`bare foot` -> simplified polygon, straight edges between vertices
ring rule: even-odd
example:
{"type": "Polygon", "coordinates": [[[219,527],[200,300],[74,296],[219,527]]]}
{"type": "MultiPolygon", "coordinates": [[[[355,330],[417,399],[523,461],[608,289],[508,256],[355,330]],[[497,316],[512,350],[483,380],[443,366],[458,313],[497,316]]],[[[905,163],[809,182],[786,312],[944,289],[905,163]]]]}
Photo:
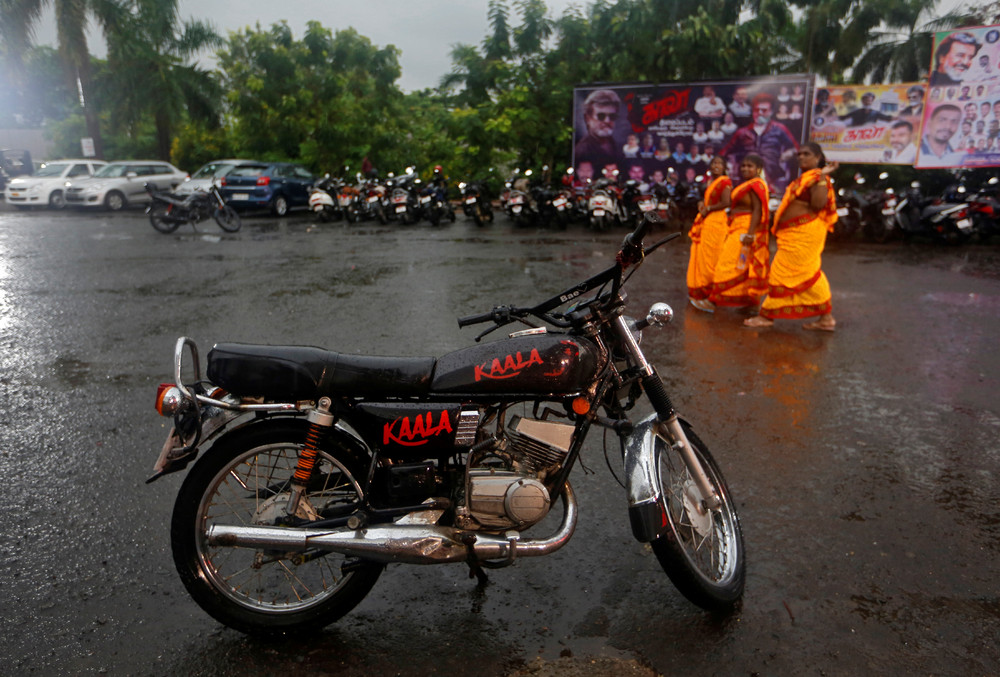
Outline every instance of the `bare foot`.
{"type": "Polygon", "coordinates": [[[817,321],[811,322],[803,325],[803,328],[807,330],[832,332],[835,331],[836,322],[832,318],[827,319],[821,319],[817,321]]]}
{"type": "Polygon", "coordinates": [[[759,315],[745,319],[743,323],[745,327],[758,328],[765,328],[773,326],[774,322],[759,315]]]}

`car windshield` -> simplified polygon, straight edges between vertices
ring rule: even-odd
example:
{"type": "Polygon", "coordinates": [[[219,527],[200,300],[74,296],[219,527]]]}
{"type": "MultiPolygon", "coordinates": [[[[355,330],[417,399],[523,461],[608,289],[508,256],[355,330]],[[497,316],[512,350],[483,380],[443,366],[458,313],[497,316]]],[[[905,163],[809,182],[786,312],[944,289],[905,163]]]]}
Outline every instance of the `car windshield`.
{"type": "Polygon", "coordinates": [[[35,175],[37,177],[57,177],[61,175],[69,165],[68,163],[48,163],[39,168],[35,175]]]}
{"type": "Polygon", "coordinates": [[[233,167],[238,166],[234,163],[209,163],[200,168],[198,171],[191,175],[191,179],[209,179],[222,177],[228,173],[233,167]]]}
{"type": "Polygon", "coordinates": [[[94,174],[94,178],[113,178],[125,176],[125,175],[129,170],[128,165],[120,164],[110,164],[103,167],[94,174]]]}

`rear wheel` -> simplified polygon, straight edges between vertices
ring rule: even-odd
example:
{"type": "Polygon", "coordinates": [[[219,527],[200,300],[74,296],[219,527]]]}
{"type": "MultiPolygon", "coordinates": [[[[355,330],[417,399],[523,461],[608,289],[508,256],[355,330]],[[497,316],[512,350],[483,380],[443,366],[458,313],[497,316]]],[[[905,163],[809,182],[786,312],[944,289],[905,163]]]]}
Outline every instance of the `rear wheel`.
{"type": "Polygon", "coordinates": [[[271,208],[272,213],[276,216],[283,217],[288,213],[289,207],[287,199],[284,195],[275,195],[272,201],[271,208]]]}
{"type": "MultiPolygon", "coordinates": [[[[183,582],[193,599],[216,620],[245,633],[268,635],[316,631],[352,610],[372,589],[383,568],[380,564],[348,559],[339,554],[316,551],[298,552],[217,546],[207,542],[206,533],[212,525],[277,525],[285,516],[292,476],[305,438],[306,424],[296,421],[281,421],[246,428],[220,440],[192,469],[178,493],[171,522],[171,540],[175,564],[183,582]]],[[[322,443],[314,471],[296,517],[311,518],[349,514],[363,499],[358,477],[364,477],[363,464],[347,447],[334,441],[322,443]]]]}
{"type": "Polygon", "coordinates": [[[744,589],[746,564],[741,526],[736,509],[721,471],[708,450],[687,424],[682,423],[685,434],[722,503],[718,510],[708,510],[701,504],[699,492],[678,450],[658,438],[658,480],[667,511],[668,531],[652,543],[652,548],[665,572],[676,587],[686,598],[703,609],[716,611],[732,609],[741,598],[744,589]]]}
{"type": "Polygon", "coordinates": [[[161,202],[155,202],[150,206],[149,215],[149,219],[152,226],[158,231],[165,234],[173,233],[180,224],[176,221],[167,219],[169,209],[169,205],[161,202]]]}
{"type": "Polygon", "coordinates": [[[213,216],[218,225],[226,232],[236,232],[240,230],[241,226],[241,219],[239,215],[233,207],[226,205],[216,210],[213,216]]]}

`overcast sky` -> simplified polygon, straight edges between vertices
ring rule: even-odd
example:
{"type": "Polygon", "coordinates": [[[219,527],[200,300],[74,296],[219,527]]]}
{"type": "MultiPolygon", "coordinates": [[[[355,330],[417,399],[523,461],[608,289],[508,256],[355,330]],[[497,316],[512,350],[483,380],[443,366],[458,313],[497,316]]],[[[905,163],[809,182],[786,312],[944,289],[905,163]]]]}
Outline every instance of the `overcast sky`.
{"type": "MultiPolygon", "coordinates": [[[[392,44],[401,50],[402,74],[398,82],[401,88],[410,91],[436,86],[451,67],[450,52],[455,44],[464,43],[478,46],[488,33],[488,1],[484,0],[297,0],[283,2],[272,0],[178,0],[181,18],[207,20],[223,35],[259,24],[265,29],[282,20],[286,20],[297,40],[302,37],[307,20],[315,20],[333,31],[352,27],[380,48],[392,44]]],[[[56,34],[53,16],[50,9],[36,34],[36,43],[56,45],[56,34]]],[[[545,0],[551,15],[557,19],[565,8],[573,4],[584,8],[592,0],[545,0]]],[[[103,37],[91,34],[90,51],[101,58],[105,55],[103,37]]],[[[201,60],[203,65],[211,65],[207,57],[201,60]]]]}

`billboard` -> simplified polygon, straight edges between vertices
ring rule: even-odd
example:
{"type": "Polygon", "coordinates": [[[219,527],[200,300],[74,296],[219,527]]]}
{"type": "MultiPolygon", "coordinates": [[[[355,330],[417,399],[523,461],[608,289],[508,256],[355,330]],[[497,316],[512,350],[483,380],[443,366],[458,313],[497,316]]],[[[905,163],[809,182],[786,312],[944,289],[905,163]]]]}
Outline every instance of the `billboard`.
{"type": "Polygon", "coordinates": [[[630,177],[659,182],[673,169],[683,181],[690,181],[707,170],[709,162],[718,154],[725,159],[731,176],[738,180],[739,163],[748,153],[757,153],[764,159],[766,178],[778,195],[799,173],[796,150],[806,138],[808,107],[812,99],[813,75],[749,78],[737,81],[712,81],[687,83],[579,86],[574,91],[574,142],[573,165],[580,179],[599,177],[604,169],[616,169],[630,177]]]}
{"type": "Polygon", "coordinates": [[[928,95],[924,113],[923,126],[916,168],[1000,167],[1000,26],[986,26],[935,33],[928,95]]]}
{"type": "Polygon", "coordinates": [[[927,87],[925,82],[888,85],[832,86],[818,88],[814,98],[809,139],[822,145],[827,159],[843,162],[912,165],[916,160],[927,87]]]}

